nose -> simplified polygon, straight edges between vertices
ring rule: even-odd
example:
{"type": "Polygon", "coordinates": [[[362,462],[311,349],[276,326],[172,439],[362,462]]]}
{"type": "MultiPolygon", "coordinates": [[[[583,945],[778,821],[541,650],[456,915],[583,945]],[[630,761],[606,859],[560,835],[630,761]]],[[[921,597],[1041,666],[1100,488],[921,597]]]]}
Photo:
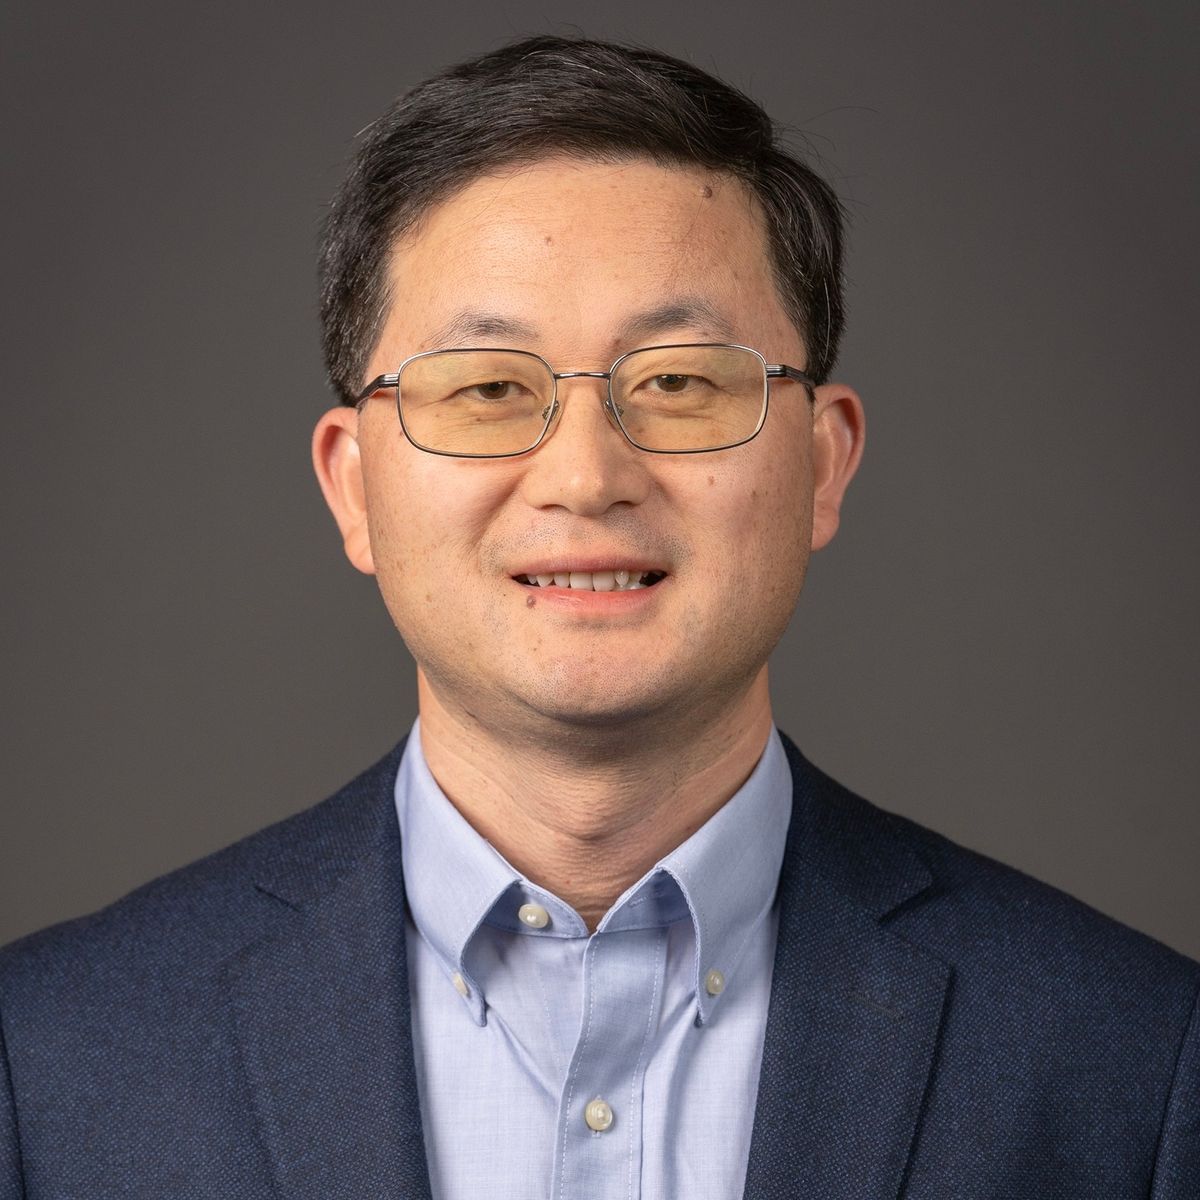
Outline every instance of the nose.
{"type": "Polygon", "coordinates": [[[528,457],[528,466],[522,481],[522,494],[531,507],[560,507],[580,516],[599,516],[618,504],[638,504],[645,500],[651,486],[646,453],[633,447],[625,438],[607,404],[607,387],[604,374],[589,372],[576,372],[560,377],[552,425],[542,443],[528,457]]]}

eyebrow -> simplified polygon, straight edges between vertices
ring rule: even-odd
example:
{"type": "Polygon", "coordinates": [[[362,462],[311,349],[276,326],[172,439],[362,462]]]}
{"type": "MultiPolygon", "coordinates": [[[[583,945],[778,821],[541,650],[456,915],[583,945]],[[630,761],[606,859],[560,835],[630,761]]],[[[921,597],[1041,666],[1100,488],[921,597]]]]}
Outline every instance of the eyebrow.
{"type": "MultiPolygon", "coordinates": [[[[736,340],[731,322],[703,297],[687,295],[632,315],[624,320],[618,328],[616,340],[623,346],[640,343],[670,330],[690,329],[698,336],[729,342],[736,340]]],[[[455,314],[434,332],[427,345],[431,347],[466,346],[479,339],[507,340],[516,346],[538,342],[539,329],[528,321],[482,310],[464,309],[455,314]]]]}
{"type": "Polygon", "coordinates": [[[435,331],[429,343],[433,347],[469,345],[473,341],[481,338],[533,342],[537,337],[537,329],[531,324],[519,319],[476,310],[461,310],[435,331]]]}
{"type": "Polygon", "coordinates": [[[714,337],[718,340],[729,342],[735,339],[733,326],[711,303],[701,297],[684,297],[630,316],[619,328],[619,337],[622,343],[638,342],[671,330],[683,328],[694,330],[701,335],[714,337]]]}

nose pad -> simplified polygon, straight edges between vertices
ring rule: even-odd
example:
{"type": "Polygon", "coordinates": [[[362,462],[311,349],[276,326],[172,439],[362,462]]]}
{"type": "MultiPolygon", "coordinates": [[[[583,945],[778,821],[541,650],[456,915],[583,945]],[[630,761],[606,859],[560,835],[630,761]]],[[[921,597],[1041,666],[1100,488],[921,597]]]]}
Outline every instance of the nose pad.
{"type": "Polygon", "coordinates": [[[614,404],[610,392],[606,390],[602,403],[603,408],[610,424],[617,432],[623,433],[619,417],[619,411],[614,404]]]}
{"type": "MultiPolygon", "coordinates": [[[[562,403],[556,395],[548,406],[543,409],[541,415],[542,419],[545,423],[545,431],[542,441],[551,434],[562,411],[562,403]]],[[[616,408],[609,393],[606,389],[602,396],[601,405],[607,420],[614,430],[626,437],[618,415],[622,411],[616,408]]]]}

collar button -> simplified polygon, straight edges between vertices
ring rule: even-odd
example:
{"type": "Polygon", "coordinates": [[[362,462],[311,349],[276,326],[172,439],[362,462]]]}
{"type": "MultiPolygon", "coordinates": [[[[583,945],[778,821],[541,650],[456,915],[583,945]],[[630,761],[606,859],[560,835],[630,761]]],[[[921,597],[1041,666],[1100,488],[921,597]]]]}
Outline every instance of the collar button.
{"type": "Polygon", "coordinates": [[[518,918],[523,925],[532,929],[542,929],[550,924],[550,916],[548,912],[543,906],[532,903],[525,903],[518,909],[518,918]]]}

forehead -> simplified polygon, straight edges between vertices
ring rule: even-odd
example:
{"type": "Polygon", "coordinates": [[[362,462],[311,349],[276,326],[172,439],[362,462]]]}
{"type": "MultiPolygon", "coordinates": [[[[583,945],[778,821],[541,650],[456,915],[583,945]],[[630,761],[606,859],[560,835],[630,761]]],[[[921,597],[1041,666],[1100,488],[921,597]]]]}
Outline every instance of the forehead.
{"type": "Polygon", "coordinates": [[[700,340],[745,341],[765,324],[788,326],[774,285],[764,218],[755,197],[736,178],[698,168],[663,167],[645,160],[599,163],[570,159],[551,159],[479,178],[432,209],[395,247],[389,271],[390,311],[380,349],[390,355],[473,341],[519,341],[524,345],[618,351],[657,332],[652,326],[674,327],[700,340]]]}

